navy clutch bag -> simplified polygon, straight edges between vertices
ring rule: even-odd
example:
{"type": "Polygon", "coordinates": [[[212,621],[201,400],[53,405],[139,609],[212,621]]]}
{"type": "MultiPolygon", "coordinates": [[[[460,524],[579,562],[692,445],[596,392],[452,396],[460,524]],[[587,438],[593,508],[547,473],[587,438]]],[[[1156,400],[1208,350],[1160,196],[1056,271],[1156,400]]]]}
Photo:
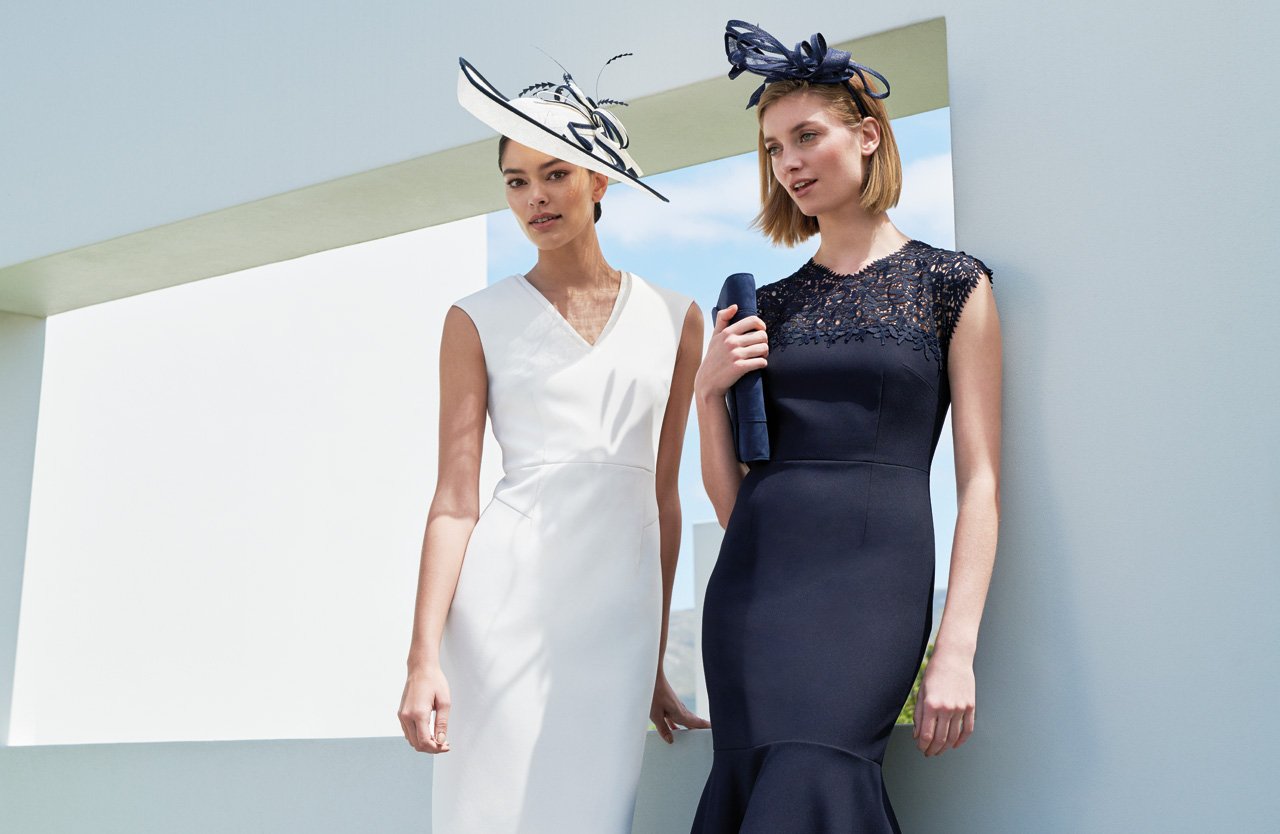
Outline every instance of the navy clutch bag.
{"type": "MultiPolygon", "coordinates": [[[[769,461],[770,455],[761,371],[755,370],[743,375],[730,389],[726,397],[732,427],[737,458],[742,462],[769,461]]],[[[720,310],[735,304],[739,307],[730,323],[757,314],[755,277],[748,273],[735,273],[727,278],[723,285],[715,308],[712,313],[713,321],[720,310]]]]}

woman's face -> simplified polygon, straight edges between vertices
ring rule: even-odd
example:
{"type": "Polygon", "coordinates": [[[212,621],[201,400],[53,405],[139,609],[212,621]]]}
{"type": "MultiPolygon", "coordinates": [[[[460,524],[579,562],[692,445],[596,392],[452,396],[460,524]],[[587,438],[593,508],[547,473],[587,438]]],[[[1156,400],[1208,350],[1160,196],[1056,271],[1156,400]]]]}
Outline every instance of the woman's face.
{"type": "Polygon", "coordinates": [[[864,174],[864,157],[873,152],[879,141],[879,129],[874,119],[865,119],[854,129],[828,112],[828,100],[808,92],[798,92],[783,97],[769,106],[762,117],[761,124],[765,151],[769,156],[774,176],[805,216],[819,216],[849,206],[859,204],[864,174]]]}
{"type": "Polygon", "coordinates": [[[528,238],[541,250],[559,248],[575,238],[594,224],[594,204],[602,198],[607,185],[607,177],[563,161],[513,141],[507,141],[501,162],[508,205],[528,238]]]}

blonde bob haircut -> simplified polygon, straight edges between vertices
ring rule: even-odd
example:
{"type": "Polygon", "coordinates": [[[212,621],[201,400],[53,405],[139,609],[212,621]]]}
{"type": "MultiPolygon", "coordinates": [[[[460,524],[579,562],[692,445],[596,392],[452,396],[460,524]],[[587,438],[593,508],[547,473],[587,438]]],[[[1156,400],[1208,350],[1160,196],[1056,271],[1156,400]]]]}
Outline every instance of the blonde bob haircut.
{"type": "Polygon", "coordinates": [[[762,123],[765,112],[771,104],[788,95],[799,92],[808,92],[826,99],[826,112],[853,129],[863,118],[845,85],[853,86],[869,117],[874,117],[880,126],[881,142],[867,160],[860,202],[861,207],[871,214],[879,214],[895,206],[899,199],[902,182],[902,169],[898,150],[883,101],[862,94],[862,83],[856,75],[845,84],[812,84],[806,81],[786,80],[770,83],[760,97],[757,108],[758,121],[761,125],[758,142],[761,200],[762,208],[752,223],[776,245],[793,246],[819,232],[818,219],[803,214],[787,191],[774,176],[770,158],[765,148],[762,123]]]}

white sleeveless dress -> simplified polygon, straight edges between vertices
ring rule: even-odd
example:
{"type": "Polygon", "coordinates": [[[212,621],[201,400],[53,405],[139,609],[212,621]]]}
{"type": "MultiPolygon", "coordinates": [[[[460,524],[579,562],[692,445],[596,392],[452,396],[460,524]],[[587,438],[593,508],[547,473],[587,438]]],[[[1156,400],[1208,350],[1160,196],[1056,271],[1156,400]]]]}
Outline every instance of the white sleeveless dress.
{"type": "Polygon", "coordinates": [[[661,609],[661,575],[655,476],[656,453],[679,341],[690,299],[624,272],[612,314],[594,345],[587,343],[534,286],[517,274],[457,302],[479,331],[487,370],[489,416],[503,455],[503,476],[470,539],[442,641],[442,665],[452,692],[448,753],[433,757],[432,834],[625,834],[630,828],[657,663],[661,609]]]}

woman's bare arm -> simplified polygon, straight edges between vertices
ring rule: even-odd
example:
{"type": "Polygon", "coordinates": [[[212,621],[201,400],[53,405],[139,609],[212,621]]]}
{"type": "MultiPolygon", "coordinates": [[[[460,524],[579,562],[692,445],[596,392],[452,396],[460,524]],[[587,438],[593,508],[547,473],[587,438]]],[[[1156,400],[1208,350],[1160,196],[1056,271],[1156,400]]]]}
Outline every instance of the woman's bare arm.
{"type": "Polygon", "coordinates": [[[691,304],[685,318],[673,373],[670,392],[660,433],[656,465],[657,497],[660,530],[663,591],[662,629],[658,668],[660,672],[666,646],[671,594],[679,551],[682,527],[682,517],[678,485],[680,464],[695,375],[700,361],[703,337],[703,319],[697,304],[691,304]]]}
{"type": "Polygon", "coordinates": [[[722,528],[727,526],[746,467],[737,460],[725,397],[729,387],[748,371],[760,369],[767,365],[768,346],[764,323],[758,316],[751,316],[733,324],[727,324],[737,310],[736,304],[718,313],[711,339],[696,378],[695,392],[700,438],[700,458],[703,484],[722,528]]]}
{"type": "Polygon", "coordinates": [[[690,712],[675,694],[665,677],[664,660],[667,643],[671,597],[681,540],[682,518],[678,486],[680,463],[695,376],[700,363],[703,338],[703,318],[697,306],[691,303],[685,318],[673,373],[670,392],[659,437],[656,472],[663,591],[661,633],[654,692],[650,716],[658,732],[669,743],[673,742],[673,726],[708,727],[707,722],[690,712]]]}
{"type": "Polygon", "coordinates": [[[405,691],[398,714],[407,739],[418,751],[436,753],[448,751],[447,730],[450,702],[447,682],[440,668],[439,651],[441,637],[461,569],[466,546],[479,515],[478,483],[487,404],[487,379],[481,340],[472,320],[460,308],[452,307],[446,315],[440,351],[440,403],[437,486],[429,509],[424,536],[405,691]],[[430,712],[436,712],[434,726],[430,720],[430,712]]]}
{"type": "Polygon", "coordinates": [[[945,609],[920,694],[916,731],[918,747],[929,756],[962,744],[973,731],[976,688],[972,669],[979,628],[996,553],[1000,498],[1001,378],[1002,359],[999,323],[990,281],[984,276],[970,294],[949,347],[948,372],[952,394],[952,415],[958,507],[945,609]]]}

